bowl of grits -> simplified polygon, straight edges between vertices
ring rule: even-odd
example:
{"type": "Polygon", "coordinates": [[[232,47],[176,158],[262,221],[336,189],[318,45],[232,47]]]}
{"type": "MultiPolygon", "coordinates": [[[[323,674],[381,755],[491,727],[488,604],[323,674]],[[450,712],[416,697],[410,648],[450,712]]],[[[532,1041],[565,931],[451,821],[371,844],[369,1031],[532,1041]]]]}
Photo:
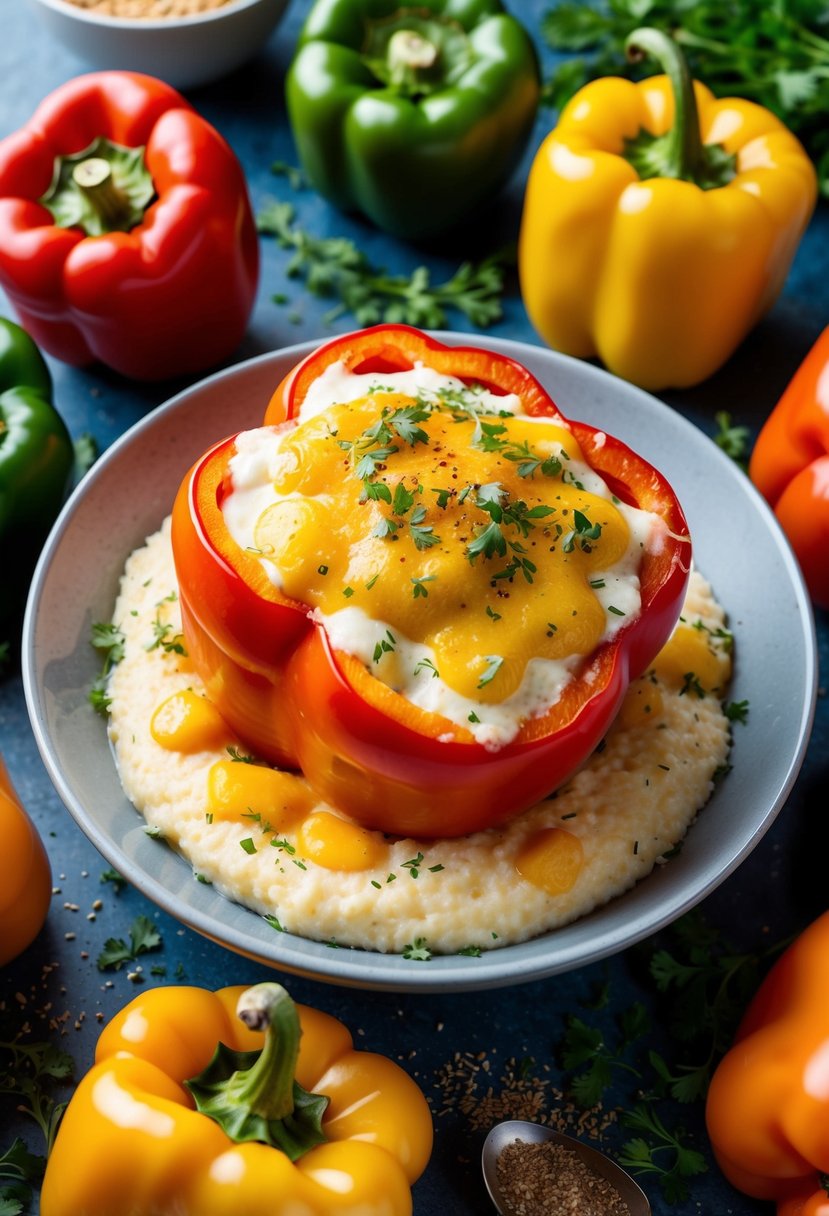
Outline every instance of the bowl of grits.
{"type": "MultiPolygon", "coordinates": [[[[205,692],[184,654],[167,515],[185,472],[214,442],[259,425],[275,387],[313,344],[271,353],[217,374],[180,394],[126,433],[98,462],[70,500],[47,543],[35,576],[26,617],[24,678],[32,722],[44,760],[67,808],[109,862],[167,911],[216,941],[285,970],[343,984],[402,990],[474,989],[542,978],[621,950],[687,911],[729,874],[756,844],[787,798],[804,755],[817,691],[810,607],[796,566],[772,516],[740,470],[699,430],[655,399],[591,366],[531,346],[489,338],[486,347],[519,361],[536,376],[565,414],[620,438],[665,475],[681,501],[693,539],[695,566],[680,623],[683,644],[634,682],[617,718],[591,758],[552,796],[502,825],[451,840],[379,833],[335,825],[336,852],[360,863],[325,863],[331,809],[312,800],[292,773],[277,773],[283,803],[302,806],[298,821],[266,822],[249,782],[274,770],[249,761],[244,739],[218,729],[209,748],[158,747],[151,725],[161,704],[205,692]],[[111,676],[109,726],[89,707],[88,694],[100,672],[100,654],[89,645],[92,625],[115,621],[126,638],[126,655],[111,676]],[[696,643],[712,674],[704,685],[689,668],[696,643]],[[556,860],[532,858],[535,841],[555,842],[556,860]],[[745,722],[729,720],[722,703],[748,706],[745,722]],[[797,711],[781,719],[776,709],[782,687],[797,711]]],[[[449,345],[469,339],[443,334],[449,345]]]]}

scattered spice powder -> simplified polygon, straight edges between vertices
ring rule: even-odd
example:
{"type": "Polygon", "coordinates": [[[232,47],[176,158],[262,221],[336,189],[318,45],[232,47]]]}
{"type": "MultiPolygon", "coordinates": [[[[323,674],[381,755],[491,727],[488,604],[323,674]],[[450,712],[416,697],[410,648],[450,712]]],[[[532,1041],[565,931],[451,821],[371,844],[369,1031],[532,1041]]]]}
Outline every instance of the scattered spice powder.
{"type": "Polygon", "coordinates": [[[196,15],[225,7],[235,0],[67,0],[76,7],[98,15],[139,19],[178,18],[196,15]]]}
{"type": "Polygon", "coordinates": [[[618,1110],[604,1108],[601,1103],[585,1110],[571,1101],[553,1084],[549,1064],[538,1064],[530,1058],[509,1058],[499,1070],[494,1069],[487,1053],[456,1052],[449,1061],[436,1071],[434,1088],[438,1091],[431,1099],[437,1117],[463,1116],[470,1131],[482,1131],[503,1120],[522,1119],[548,1126],[555,1130],[600,1142],[606,1130],[617,1121],[618,1110]]]}
{"type": "Polygon", "coordinates": [[[554,1141],[528,1142],[517,1139],[502,1150],[496,1164],[498,1180],[504,1197],[510,1205],[510,1216],[630,1216],[630,1209],[610,1182],[589,1168],[575,1152],[554,1141]]]}

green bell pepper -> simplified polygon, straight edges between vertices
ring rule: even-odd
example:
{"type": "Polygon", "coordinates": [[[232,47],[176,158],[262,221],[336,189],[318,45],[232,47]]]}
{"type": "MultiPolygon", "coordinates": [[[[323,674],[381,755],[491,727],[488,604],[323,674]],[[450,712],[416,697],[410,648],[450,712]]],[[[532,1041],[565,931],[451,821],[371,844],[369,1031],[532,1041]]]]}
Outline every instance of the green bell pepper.
{"type": "Polygon", "coordinates": [[[303,169],[314,189],[343,209],[361,211],[379,227],[401,238],[416,239],[436,234],[452,226],[502,185],[519,159],[531,133],[539,99],[539,72],[534,46],[521,24],[504,10],[500,0],[419,0],[410,7],[401,7],[399,0],[317,0],[306,20],[285,84],[288,112],[303,169]]]}
{"type": "Polygon", "coordinates": [[[2,554],[2,575],[0,597],[0,624],[6,626],[19,608],[44,539],[58,512],[68,489],[74,463],[73,445],[65,424],[51,403],[52,387],[50,373],[36,345],[25,331],[9,320],[0,317],[0,550],[2,554]]]}

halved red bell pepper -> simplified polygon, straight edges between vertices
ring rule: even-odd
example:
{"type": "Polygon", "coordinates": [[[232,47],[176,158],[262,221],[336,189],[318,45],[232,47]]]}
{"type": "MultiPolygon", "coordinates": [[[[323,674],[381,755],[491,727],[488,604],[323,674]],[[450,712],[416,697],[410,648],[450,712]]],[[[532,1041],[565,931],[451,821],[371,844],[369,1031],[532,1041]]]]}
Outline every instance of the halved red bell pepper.
{"type": "Polygon", "coordinates": [[[229,356],[242,338],[253,305],[258,279],[258,246],[255,225],[241,167],[227,143],[175,90],[153,77],[127,72],[100,72],[72,79],[46,98],[26,125],[0,142],[0,279],[28,333],[49,353],[74,365],[99,360],[126,376],[150,380],[199,371],[229,356]]]}
{"type": "Polygon", "coordinates": [[[328,365],[341,360],[353,372],[405,370],[417,362],[501,393],[520,393],[526,413],[557,418],[571,428],[587,460],[622,500],[659,514],[668,526],[662,549],[644,555],[641,570],[641,613],[610,641],[601,644],[545,715],[525,721],[513,743],[488,751],[471,733],[415,706],[370,674],[357,658],[333,650],[322,627],[310,620],[308,606],[286,598],[266,577],[256,556],[242,551],[224,525],[222,502],[231,485],[228,463],[234,450],[235,436],[215,446],[194,466],[181,487],[173,513],[173,541],[188,650],[226,722],[262,757],[301,769],[319,795],[367,826],[418,837],[463,835],[503,821],[551,792],[587,758],[612,722],[631,679],[643,671],[670,635],[682,603],[691,559],[687,528],[678,500],[662,476],[622,443],[583,423],[566,423],[540,383],[515,360],[476,348],[448,346],[404,326],[380,326],[328,342],[285,378],[268,407],[267,424],[295,419],[307,390],[328,365]]]}
{"type": "Polygon", "coordinates": [[[774,509],[798,559],[811,596],[818,605],[829,609],[829,330],[827,326],[789,384],[762,429],[752,453],[749,469],[751,479],[774,509]]]}

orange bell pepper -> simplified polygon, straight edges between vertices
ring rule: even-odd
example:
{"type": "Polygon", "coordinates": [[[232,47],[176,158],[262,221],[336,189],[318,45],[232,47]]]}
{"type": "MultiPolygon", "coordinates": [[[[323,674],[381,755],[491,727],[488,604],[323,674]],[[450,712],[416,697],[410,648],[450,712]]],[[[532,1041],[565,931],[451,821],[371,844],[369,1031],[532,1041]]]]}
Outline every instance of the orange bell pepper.
{"type": "Polygon", "coordinates": [[[15,958],[33,941],[45,922],[51,897],[51,874],[48,858],[39,836],[16,794],[4,762],[0,759],[0,892],[0,966],[15,958]]]}
{"type": "Polygon", "coordinates": [[[828,326],[818,339],[786,389],[761,431],[751,456],[749,471],[752,480],[774,509],[798,559],[812,598],[822,607],[829,608],[829,330],[828,326]]]}
{"type": "MultiPolygon", "coordinates": [[[[593,651],[553,706],[523,722],[515,739],[498,749],[489,748],[462,727],[455,734],[448,719],[412,704],[372,674],[355,656],[335,650],[304,604],[288,598],[267,577],[256,555],[244,551],[231,537],[220,505],[233,485],[228,465],[236,436],[213,447],[185,479],[174,506],[172,535],[187,650],[221,716],[260,757],[303,771],[317,794],[367,827],[413,837],[458,836],[486,828],[534,804],[566,779],[591,753],[615,716],[630,681],[644,670],[672,631],[684,596],[690,557],[687,527],[675,494],[661,475],[620,441],[581,422],[566,422],[536,379],[512,359],[479,349],[446,346],[408,327],[388,325],[335,339],[312,354],[280,385],[267,411],[266,424],[292,424],[312,383],[333,363],[343,362],[350,371],[390,373],[412,369],[417,363],[504,394],[520,394],[526,413],[561,421],[590,465],[623,501],[658,514],[666,524],[664,542],[643,554],[640,572],[641,609],[637,617],[593,651]]],[[[424,573],[413,550],[406,573],[424,573]]],[[[472,531],[475,514],[455,526],[472,531]]],[[[425,520],[441,519],[436,509],[425,520]]]]}
{"type": "Polygon", "coordinates": [[[353,1049],[351,1035],[339,1021],[319,1011],[295,1005],[278,983],[263,983],[252,988],[232,987],[213,993],[197,987],[164,987],[148,990],[127,1005],[100,1034],[94,1066],[80,1084],[64,1116],[47,1167],[41,1198],[41,1216],[293,1216],[354,1216],[411,1216],[411,1186],[426,1166],[432,1147],[432,1120],[425,1098],[406,1072],[386,1057],[353,1049]]]}
{"type": "Polygon", "coordinates": [[[706,1117],[713,1150],[726,1177],[739,1189],[754,1197],[778,1201],[778,1216],[829,1216],[829,1044],[829,911],[807,928],[779,959],[759,989],[739,1028],[735,1043],[715,1072],[708,1094],[706,1117]]]}

